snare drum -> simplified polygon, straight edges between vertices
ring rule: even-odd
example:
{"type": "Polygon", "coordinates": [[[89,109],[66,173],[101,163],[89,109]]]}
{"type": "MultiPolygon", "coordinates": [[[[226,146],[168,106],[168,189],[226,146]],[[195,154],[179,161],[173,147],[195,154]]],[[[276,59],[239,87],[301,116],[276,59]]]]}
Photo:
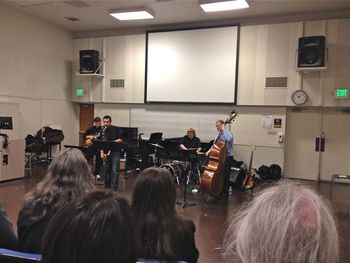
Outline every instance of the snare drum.
{"type": "Polygon", "coordinates": [[[172,176],[174,180],[179,186],[179,182],[182,175],[184,171],[184,168],[182,163],[178,161],[174,161],[174,162],[161,165],[160,168],[167,169],[170,173],[172,176]]]}

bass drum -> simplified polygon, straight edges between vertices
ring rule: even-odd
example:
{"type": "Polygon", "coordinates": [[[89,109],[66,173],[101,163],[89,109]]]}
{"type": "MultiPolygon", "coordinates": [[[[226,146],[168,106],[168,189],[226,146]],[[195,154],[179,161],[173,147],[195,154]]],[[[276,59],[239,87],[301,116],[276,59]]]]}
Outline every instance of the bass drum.
{"type": "Polygon", "coordinates": [[[166,169],[169,171],[177,185],[179,185],[180,181],[180,179],[185,169],[184,168],[182,163],[180,162],[171,162],[173,163],[169,163],[161,165],[160,168],[166,169]]]}

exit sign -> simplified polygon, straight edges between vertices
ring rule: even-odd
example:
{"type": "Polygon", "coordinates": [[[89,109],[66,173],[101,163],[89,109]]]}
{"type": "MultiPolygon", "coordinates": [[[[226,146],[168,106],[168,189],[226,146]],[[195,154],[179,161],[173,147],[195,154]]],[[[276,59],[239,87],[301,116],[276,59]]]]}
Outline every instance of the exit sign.
{"type": "Polygon", "coordinates": [[[82,89],[76,89],[75,92],[76,95],[79,96],[83,96],[84,94],[84,90],[82,89]]]}
{"type": "Polygon", "coordinates": [[[335,98],[341,99],[346,98],[350,97],[349,96],[349,92],[348,89],[336,89],[335,92],[335,98]]]}

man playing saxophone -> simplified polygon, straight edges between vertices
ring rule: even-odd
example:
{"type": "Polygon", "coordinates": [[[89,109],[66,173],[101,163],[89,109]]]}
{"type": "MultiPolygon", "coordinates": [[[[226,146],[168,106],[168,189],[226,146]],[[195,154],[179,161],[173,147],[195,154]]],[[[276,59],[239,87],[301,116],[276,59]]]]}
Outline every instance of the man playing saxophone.
{"type": "MultiPolygon", "coordinates": [[[[106,160],[107,170],[106,169],[105,187],[116,191],[118,190],[119,180],[120,153],[120,151],[112,152],[107,152],[100,150],[101,158],[106,160]]],[[[120,127],[112,125],[112,121],[111,116],[107,115],[103,117],[103,140],[113,142],[120,143],[124,143],[124,137],[122,129],[120,127]]]]}

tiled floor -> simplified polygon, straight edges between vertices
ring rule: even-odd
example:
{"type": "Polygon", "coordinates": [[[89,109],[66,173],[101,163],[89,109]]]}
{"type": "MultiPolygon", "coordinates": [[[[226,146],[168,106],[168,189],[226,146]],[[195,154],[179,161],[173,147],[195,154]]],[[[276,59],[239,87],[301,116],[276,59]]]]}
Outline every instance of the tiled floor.
{"type": "MultiPolygon", "coordinates": [[[[206,204],[197,193],[188,193],[188,201],[195,203],[195,206],[189,206],[185,208],[178,207],[178,212],[183,215],[193,220],[196,226],[196,243],[200,253],[199,263],[212,263],[229,262],[229,260],[224,260],[221,254],[222,239],[229,219],[232,214],[245,199],[250,198],[250,194],[234,190],[227,203],[222,202],[211,204],[206,204]]],[[[339,226],[339,231],[341,238],[341,262],[350,262],[350,185],[344,184],[338,184],[334,185],[333,190],[329,183],[318,183],[305,181],[305,183],[314,187],[323,195],[331,201],[336,212],[339,226]]],[[[0,184],[0,201],[5,207],[15,227],[18,212],[23,202],[23,195],[33,187],[45,173],[45,166],[33,166],[33,177],[0,184]]],[[[120,178],[120,195],[130,200],[131,195],[134,183],[137,176],[135,175],[125,179],[122,175],[120,178]]],[[[179,187],[178,192],[178,201],[182,201],[183,197],[183,191],[179,187]]],[[[256,188],[257,192],[261,186],[256,188]]]]}

